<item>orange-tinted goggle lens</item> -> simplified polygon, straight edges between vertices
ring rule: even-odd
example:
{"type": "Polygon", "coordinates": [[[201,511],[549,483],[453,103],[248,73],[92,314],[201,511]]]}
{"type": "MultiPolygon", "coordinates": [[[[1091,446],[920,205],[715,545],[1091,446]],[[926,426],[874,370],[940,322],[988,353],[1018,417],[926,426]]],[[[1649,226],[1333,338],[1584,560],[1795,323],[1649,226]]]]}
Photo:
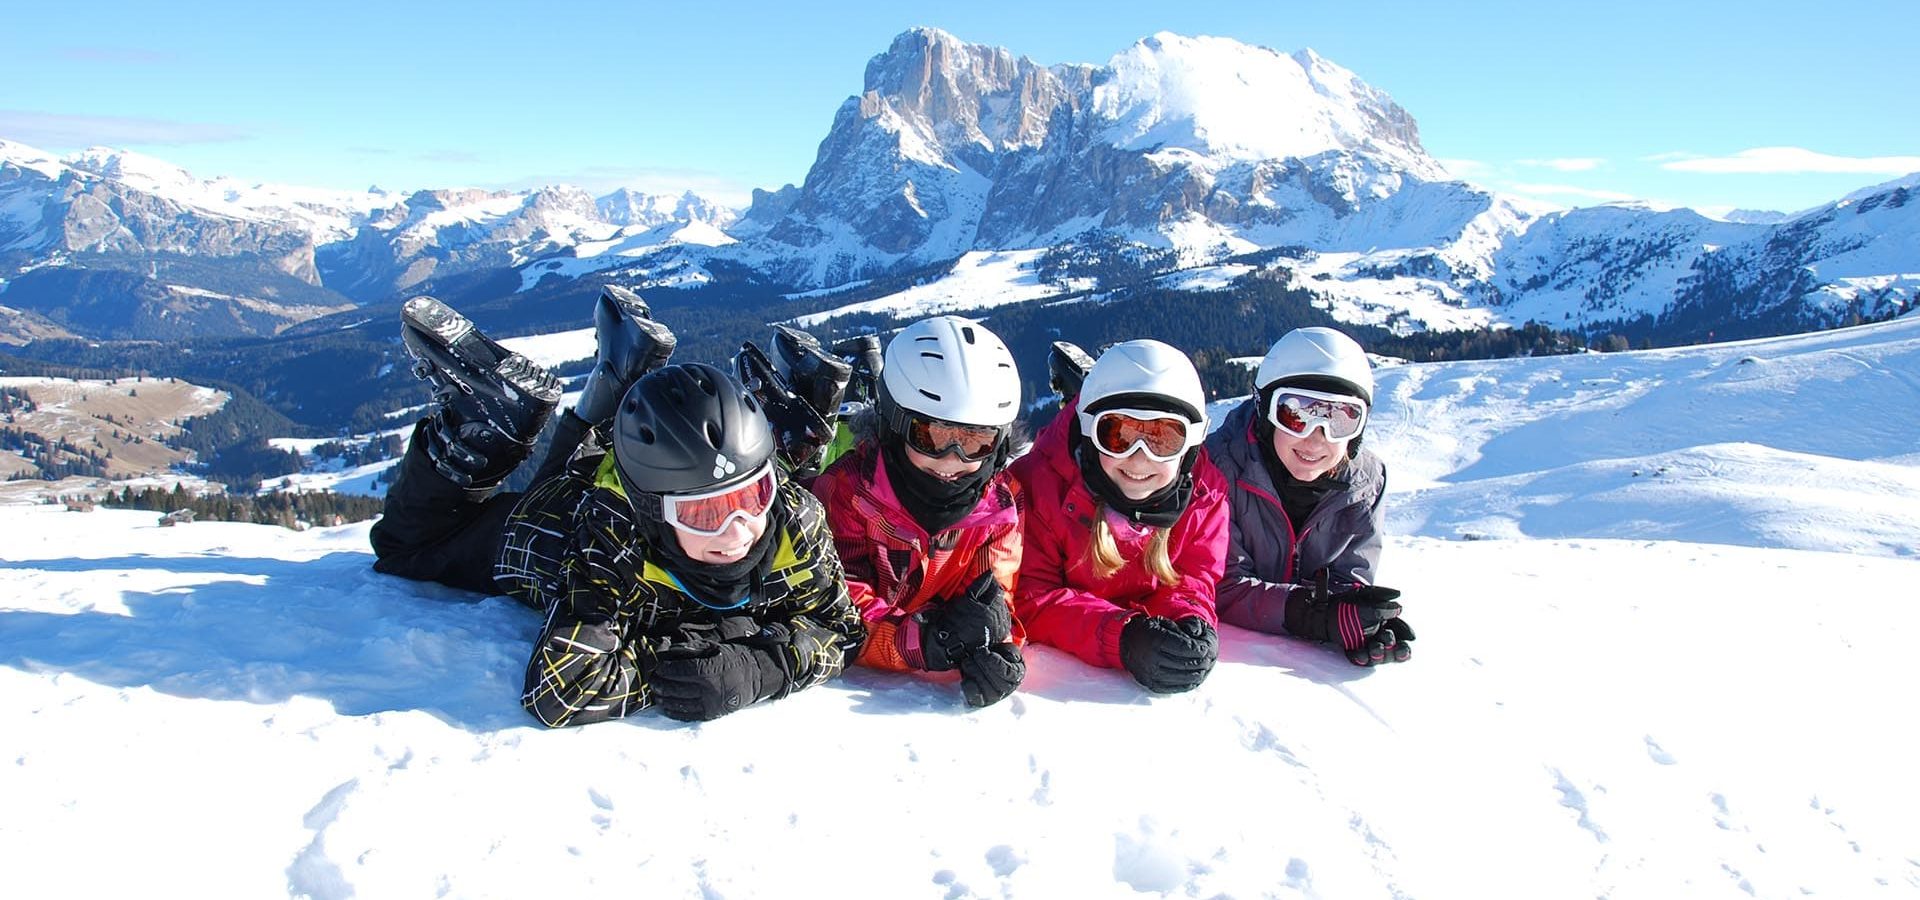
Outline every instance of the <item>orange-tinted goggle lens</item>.
{"type": "Polygon", "coordinates": [[[1001,430],[993,427],[953,423],[919,416],[909,418],[906,436],[907,445],[919,453],[932,457],[938,457],[950,452],[955,453],[966,462],[984,459],[993,453],[999,442],[1001,430]]]}
{"type": "Polygon", "coordinates": [[[1136,445],[1142,445],[1149,457],[1162,461],[1180,457],[1187,449],[1190,423],[1182,417],[1176,416],[1145,418],[1122,412],[1101,412],[1094,420],[1094,440],[1096,448],[1107,455],[1121,457],[1128,456],[1136,445]]]}
{"type": "Polygon", "coordinates": [[[720,534],[735,516],[754,519],[764,516],[772,504],[777,490],[777,477],[770,465],[756,478],[742,485],[717,493],[701,495],[663,495],[662,500],[663,516],[669,524],[686,531],[709,536],[720,534]]]}

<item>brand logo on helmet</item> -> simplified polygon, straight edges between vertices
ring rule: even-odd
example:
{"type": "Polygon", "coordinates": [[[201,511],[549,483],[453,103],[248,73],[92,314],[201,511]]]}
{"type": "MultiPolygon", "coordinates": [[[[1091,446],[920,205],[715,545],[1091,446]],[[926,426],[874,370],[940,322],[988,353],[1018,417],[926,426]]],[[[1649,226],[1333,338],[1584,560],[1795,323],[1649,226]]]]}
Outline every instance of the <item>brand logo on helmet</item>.
{"type": "Polygon", "coordinates": [[[715,479],[719,479],[738,471],[735,463],[721,454],[717,454],[712,474],[715,479]]]}

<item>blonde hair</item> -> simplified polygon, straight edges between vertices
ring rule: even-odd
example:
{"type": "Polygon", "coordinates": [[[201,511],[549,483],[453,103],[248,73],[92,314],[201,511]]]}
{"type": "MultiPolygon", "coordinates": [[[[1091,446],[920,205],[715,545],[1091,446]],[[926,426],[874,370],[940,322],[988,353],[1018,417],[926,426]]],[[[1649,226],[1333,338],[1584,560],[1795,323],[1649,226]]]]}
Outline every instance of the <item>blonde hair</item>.
{"type": "MultiPolygon", "coordinates": [[[[1103,579],[1111,577],[1127,565],[1129,561],[1122,557],[1111,525],[1106,516],[1108,507],[1104,501],[1096,500],[1093,511],[1092,533],[1086,554],[1088,564],[1097,576],[1103,579]]],[[[1148,526],[1151,537],[1141,560],[1160,586],[1170,586],[1178,582],[1178,575],[1172,565],[1170,557],[1170,528],[1148,526]]]]}

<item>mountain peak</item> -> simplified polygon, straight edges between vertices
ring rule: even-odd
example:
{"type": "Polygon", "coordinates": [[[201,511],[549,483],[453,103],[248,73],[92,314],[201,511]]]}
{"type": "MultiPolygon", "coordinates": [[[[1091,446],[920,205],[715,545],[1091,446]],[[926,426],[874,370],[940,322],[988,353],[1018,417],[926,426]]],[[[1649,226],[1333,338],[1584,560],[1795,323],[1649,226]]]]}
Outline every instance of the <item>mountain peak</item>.
{"type": "Polygon", "coordinates": [[[51,179],[58,178],[64,166],[50,154],[30,146],[0,138],[0,164],[11,164],[23,169],[33,170],[51,179]]]}
{"type": "Polygon", "coordinates": [[[1186,149],[1202,155],[1249,161],[1311,157],[1327,152],[1365,152],[1429,179],[1444,180],[1445,174],[1420,146],[1416,122],[1386,94],[1364,83],[1355,74],[1307,50],[1288,55],[1226,38],[1159,33],[1139,41],[1110,59],[1107,79],[1095,88],[1092,109],[1112,122],[1104,137],[1115,146],[1125,150],[1186,149]]]}
{"type": "Polygon", "coordinates": [[[140,190],[156,193],[165,193],[172,189],[201,185],[202,181],[183,168],[159,159],[129,150],[100,146],[93,146],[66,157],[64,162],[72,168],[119,181],[140,190]]]}

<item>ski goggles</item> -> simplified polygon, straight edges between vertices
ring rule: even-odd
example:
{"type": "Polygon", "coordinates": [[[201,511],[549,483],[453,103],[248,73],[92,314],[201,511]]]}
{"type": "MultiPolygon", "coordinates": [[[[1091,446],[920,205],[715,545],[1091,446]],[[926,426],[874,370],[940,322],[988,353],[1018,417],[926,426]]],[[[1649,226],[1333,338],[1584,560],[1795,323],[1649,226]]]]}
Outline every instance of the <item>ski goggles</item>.
{"type": "Polygon", "coordinates": [[[695,494],[660,494],[662,519],[673,527],[693,534],[712,537],[721,534],[737,519],[751,521],[764,517],[773,504],[779,483],[773,465],[770,461],[746,482],[707,492],[695,494]]]}
{"type": "Polygon", "coordinates": [[[1329,442],[1352,438],[1365,428],[1368,414],[1367,404],[1358,397],[1296,388],[1282,388],[1275,391],[1269,403],[1268,419],[1276,428],[1294,437],[1305,438],[1316,428],[1321,429],[1329,442]]]}
{"type": "Polygon", "coordinates": [[[1004,434],[1004,428],[956,423],[909,413],[904,431],[906,445],[918,453],[935,458],[951,453],[968,462],[983,460],[994,454],[1004,434]]]}
{"type": "Polygon", "coordinates": [[[1153,461],[1162,462],[1178,459],[1204,439],[1204,428],[1178,413],[1135,409],[1110,409],[1091,415],[1081,413],[1081,425],[1098,451],[1112,457],[1123,458],[1140,449],[1153,461]]]}

